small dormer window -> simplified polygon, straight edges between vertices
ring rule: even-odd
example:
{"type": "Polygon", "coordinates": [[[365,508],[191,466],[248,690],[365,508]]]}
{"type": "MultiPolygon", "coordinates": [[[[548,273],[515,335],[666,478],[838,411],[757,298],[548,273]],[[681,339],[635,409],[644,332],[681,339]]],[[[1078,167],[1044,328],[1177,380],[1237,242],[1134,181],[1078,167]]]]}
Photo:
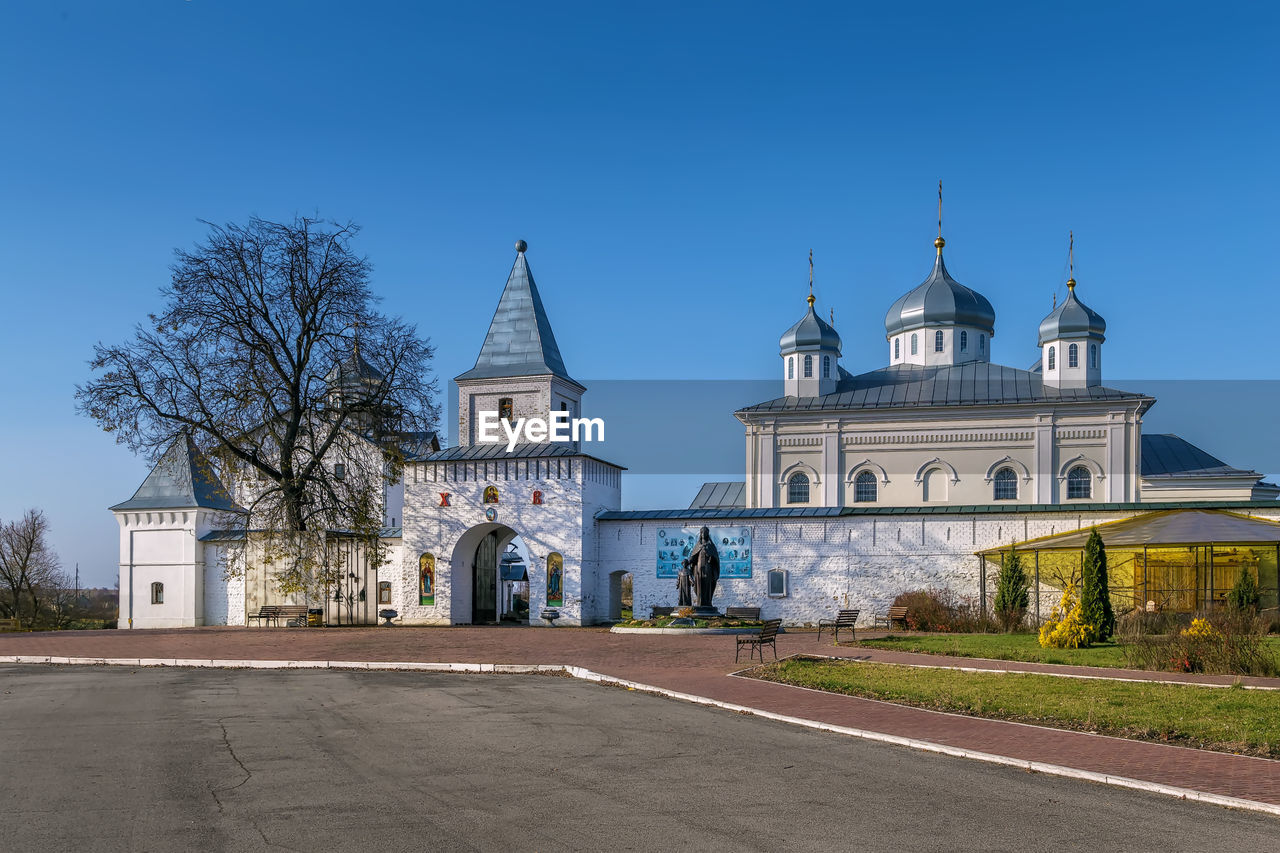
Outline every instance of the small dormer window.
{"type": "Polygon", "coordinates": [[[918,352],[918,336],[913,333],[910,340],[910,350],[912,355],[916,355],[918,352]]]}
{"type": "Polygon", "coordinates": [[[896,360],[900,358],[900,345],[901,341],[900,338],[894,338],[894,359],[896,360]]]}
{"type": "Polygon", "coordinates": [[[794,379],[794,358],[790,356],[787,360],[787,379],[794,379]]]}
{"type": "Polygon", "coordinates": [[[959,334],[960,350],[962,352],[967,352],[967,331],[962,330],[959,334]]]}
{"type": "Polygon", "coordinates": [[[935,332],[934,349],[935,352],[943,352],[944,346],[944,337],[943,332],[940,330],[935,332]]]}
{"type": "Polygon", "coordinates": [[[1047,359],[1047,364],[1048,370],[1053,371],[1056,367],[1056,349],[1054,346],[1050,346],[1048,350],[1047,359]]]}
{"type": "Polygon", "coordinates": [[[1078,345],[1074,343],[1069,345],[1068,354],[1068,366],[1071,368],[1077,368],[1079,363],[1078,354],[1078,345]]]}
{"type": "Polygon", "coordinates": [[[805,354],[803,361],[803,374],[804,378],[812,378],[813,374],[813,359],[812,355],[805,354]]]}
{"type": "Polygon", "coordinates": [[[831,360],[829,356],[823,356],[823,379],[829,379],[831,371],[831,360]]]}
{"type": "Polygon", "coordinates": [[[1096,344],[1090,344],[1090,369],[1098,369],[1098,348],[1096,344]]]}

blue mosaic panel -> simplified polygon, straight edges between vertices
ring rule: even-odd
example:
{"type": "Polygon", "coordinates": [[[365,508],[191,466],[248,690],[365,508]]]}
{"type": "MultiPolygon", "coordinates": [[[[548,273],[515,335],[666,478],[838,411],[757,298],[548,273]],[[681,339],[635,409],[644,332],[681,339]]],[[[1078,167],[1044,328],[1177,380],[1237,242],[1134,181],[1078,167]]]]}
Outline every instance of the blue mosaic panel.
{"type": "MultiPolygon", "coordinates": [[[[720,578],[751,578],[751,528],[734,526],[736,527],[709,527],[710,535],[718,550],[720,561],[720,578]]],[[[696,544],[701,526],[677,528],[673,527],[659,528],[657,540],[657,578],[677,578],[682,561],[687,558],[696,544]]]]}

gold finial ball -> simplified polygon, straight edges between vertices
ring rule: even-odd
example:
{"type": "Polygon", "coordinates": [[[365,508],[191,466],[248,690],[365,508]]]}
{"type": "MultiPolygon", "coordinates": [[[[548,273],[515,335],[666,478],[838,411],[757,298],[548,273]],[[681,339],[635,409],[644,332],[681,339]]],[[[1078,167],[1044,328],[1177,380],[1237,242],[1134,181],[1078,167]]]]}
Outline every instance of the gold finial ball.
{"type": "Polygon", "coordinates": [[[1068,279],[1067,284],[1068,290],[1073,290],[1076,286],[1076,282],[1073,277],[1068,279]]]}
{"type": "Polygon", "coordinates": [[[515,244],[516,251],[519,253],[523,253],[527,251],[527,245],[526,241],[522,240],[518,240],[515,244]]]}
{"type": "Polygon", "coordinates": [[[816,299],[812,293],[807,297],[807,304],[811,307],[816,303],[816,299]]]}
{"type": "Polygon", "coordinates": [[[940,249],[945,246],[945,240],[940,236],[935,239],[934,244],[936,248],[940,249]]]}

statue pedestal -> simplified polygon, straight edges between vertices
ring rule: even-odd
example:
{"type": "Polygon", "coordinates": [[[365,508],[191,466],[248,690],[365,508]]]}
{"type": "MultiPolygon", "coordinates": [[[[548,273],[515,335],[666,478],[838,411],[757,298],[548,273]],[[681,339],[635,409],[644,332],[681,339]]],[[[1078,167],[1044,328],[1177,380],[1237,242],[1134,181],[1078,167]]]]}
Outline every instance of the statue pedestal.
{"type": "Polygon", "coordinates": [[[692,617],[696,619],[710,619],[719,618],[723,615],[713,606],[697,606],[692,608],[692,617]]]}

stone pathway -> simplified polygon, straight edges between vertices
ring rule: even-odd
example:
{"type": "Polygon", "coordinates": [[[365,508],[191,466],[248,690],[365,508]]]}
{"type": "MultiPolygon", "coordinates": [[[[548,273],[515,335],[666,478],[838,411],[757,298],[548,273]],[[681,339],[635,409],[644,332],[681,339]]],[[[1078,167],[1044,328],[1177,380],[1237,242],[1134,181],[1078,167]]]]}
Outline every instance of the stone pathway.
{"type": "MultiPolygon", "coordinates": [[[[734,644],[731,636],[656,636],[611,634],[602,629],[487,628],[393,628],[303,629],[214,628],[173,630],[0,634],[0,656],[19,655],[81,657],[404,662],[453,662],[574,665],[616,678],[782,715],[1028,761],[1046,762],[1085,771],[1280,806],[1280,762],[922,710],[877,701],[811,691],[729,675],[746,667],[733,661],[734,644]]],[[[1141,678],[1171,678],[1169,674],[944,657],[834,645],[808,632],[779,636],[778,655],[823,654],[880,661],[1141,678]]],[[[1280,679],[1258,679],[1278,687],[1280,679]]]]}

